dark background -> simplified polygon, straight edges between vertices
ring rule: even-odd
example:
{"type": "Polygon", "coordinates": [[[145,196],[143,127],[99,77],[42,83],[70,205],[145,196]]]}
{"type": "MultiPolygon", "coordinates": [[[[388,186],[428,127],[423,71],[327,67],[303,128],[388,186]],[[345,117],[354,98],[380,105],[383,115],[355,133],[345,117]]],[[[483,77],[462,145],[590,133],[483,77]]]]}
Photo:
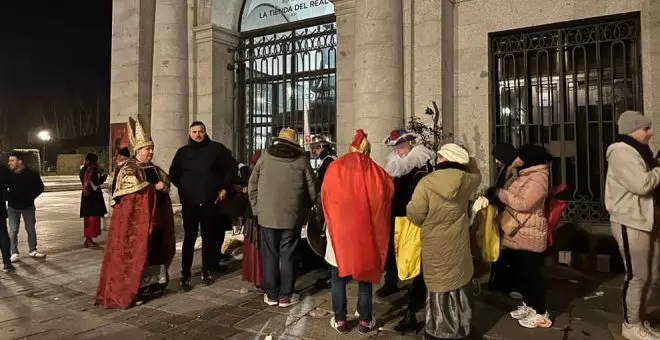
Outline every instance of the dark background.
{"type": "Polygon", "coordinates": [[[0,150],[5,151],[11,148],[40,146],[41,142],[36,139],[36,134],[43,129],[49,129],[54,138],[48,147],[59,148],[69,148],[73,145],[86,146],[107,146],[109,138],[109,113],[112,0],[65,0],[61,1],[13,0],[0,0],[0,150]]]}

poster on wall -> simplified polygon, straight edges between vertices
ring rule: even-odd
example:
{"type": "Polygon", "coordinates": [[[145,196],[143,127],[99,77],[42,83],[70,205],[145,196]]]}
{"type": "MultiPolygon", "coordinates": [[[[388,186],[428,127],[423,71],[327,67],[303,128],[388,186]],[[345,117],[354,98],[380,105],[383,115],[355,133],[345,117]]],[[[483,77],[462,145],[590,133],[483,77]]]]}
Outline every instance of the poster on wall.
{"type": "Polygon", "coordinates": [[[245,2],[242,15],[240,28],[242,32],[298,21],[326,15],[334,13],[334,5],[328,0],[249,0],[245,2]]]}
{"type": "Polygon", "coordinates": [[[127,123],[115,123],[111,125],[111,142],[111,164],[110,168],[113,173],[114,171],[117,155],[120,150],[125,147],[129,147],[129,140],[128,136],[127,123]]]}

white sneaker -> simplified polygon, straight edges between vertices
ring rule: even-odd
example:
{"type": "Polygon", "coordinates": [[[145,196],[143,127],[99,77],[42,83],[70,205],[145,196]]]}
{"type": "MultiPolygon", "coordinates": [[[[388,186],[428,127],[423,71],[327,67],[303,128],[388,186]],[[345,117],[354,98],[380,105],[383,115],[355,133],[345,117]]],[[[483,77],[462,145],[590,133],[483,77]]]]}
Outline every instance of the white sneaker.
{"type": "Polygon", "coordinates": [[[46,255],[42,253],[37,252],[39,251],[34,250],[29,253],[29,256],[33,258],[41,259],[46,257],[46,255]]]}
{"type": "Polygon", "coordinates": [[[549,317],[549,313],[546,312],[545,314],[537,314],[535,313],[525,318],[518,321],[520,325],[526,328],[548,328],[552,326],[552,322],[549,317]]]}
{"type": "Polygon", "coordinates": [[[660,329],[652,327],[651,323],[647,321],[643,323],[643,327],[650,333],[658,339],[660,339],[660,329]]]}
{"type": "Polygon", "coordinates": [[[19,254],[17,253],[15,253],[11,255],[10,260],[12,262],[17,262],[19,259],[19,254]]]}
{"type": "Polygon", "coordinates": [[[528,307],[524,302],[522,305],[517,307],[517,309],[511,312],[510,313],[511,317],[517,320],[521,320],[526,318],[530,316],[536,315],[536,311],[530,307],[528,307]]]}
{"type": "Polygon", "coordinates": [[[657,340],[660,338],[655,337],[645,326],[641,324],[629,324],[624,322],[622,325],[622,336],[627,339],[632,340],[657,340]]]}

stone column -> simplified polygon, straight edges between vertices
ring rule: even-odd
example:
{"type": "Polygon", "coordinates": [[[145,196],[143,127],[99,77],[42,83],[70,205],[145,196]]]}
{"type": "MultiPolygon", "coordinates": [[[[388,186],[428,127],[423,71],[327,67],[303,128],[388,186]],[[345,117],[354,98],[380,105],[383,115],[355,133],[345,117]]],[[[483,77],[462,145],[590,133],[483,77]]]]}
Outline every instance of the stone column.
{"type": "Polygon", "coordinates": [[[353,93],[354,81],[355,42],[355,0],[334,0],[333,3],[335,8],[337,35],[336,74],[337,127],[336,137],[337,151],[340,155],[347,151],[352,139],[355,130],[354,125],[354,97],[353,93]]]}
{"type": "Polygon", "coordinates": [[[187,15],[186,0],[156,0],[153,67],[152,109],[151,118],[151,134],[156,146],[154,162],[165,170],[169,169],[170,164],[177,149],[186,143],[188,132],[188,64],[187,15]]]}
{"type": "Polygon", "coordinates": [[[354,127],[363,129],[369,134],[369,138],[372,143],[372,158],[378,163],[383,165],[390,150],[380,142],[394,129],[403,127],[404,123],[403,90],[403,29],[402,2],[398,0],[358,0],[356,4],[355,18],[362,18],[355,21],[354,100],[354,127]]]}
{"type": "Polygon", "coordinates": [[[224,144],[235,152],[234,139],[235,130],[234,119],[234,100],[233,55],[228,49],[237,47],[238,41],[238,34],[227,29],[210,24],[194,27],[196,53],[194,62],[196,68],[194,72],[195,80],[194,84],[196,88],[194,101],[195,105],[191,113],[193,117],[206,123],[209,135],[215,140],[224,144]]]}
{"type": "Polygon", "coordinates": [[[151,96],[154,20],[155,0],[145,0],[138,2],[131,0],[113,0],[113,9],[112,32],[110,108],[110,123],[124,123],[128,121],[128,117],[134,117],[139,116],[148,128],[151,105],[151,96]]]}

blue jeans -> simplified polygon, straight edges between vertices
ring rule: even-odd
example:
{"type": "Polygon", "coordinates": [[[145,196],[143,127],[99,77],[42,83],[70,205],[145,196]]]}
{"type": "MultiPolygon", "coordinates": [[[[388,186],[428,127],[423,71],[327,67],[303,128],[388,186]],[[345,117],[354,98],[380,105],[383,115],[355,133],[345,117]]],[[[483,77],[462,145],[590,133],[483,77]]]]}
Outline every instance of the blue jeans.
{"type": "MultiPolygon", "coordinates": [[[[332,306],[336,322],[346,321],[347,308],[346,285],[352,280],[351,276],[340,278],[337,267],[332,267],[331,274],[331,282],[332,306]]],[[[358,294],[357,309],[360,321],[371,321],[372,315],[372,283],[358,281],[358,294]]]]}
{"type": "Polygon", "coordinates": [[[30,252],[37,250],[37,242],[35,225],[36,225],[36,210],[34,206],[23,209],[15,209],[8,206],[8,221],[10,233],[11,254],[18,254],[18,235],[21,215],[23,219],[28,238],[28,244],[30,252]]]}

